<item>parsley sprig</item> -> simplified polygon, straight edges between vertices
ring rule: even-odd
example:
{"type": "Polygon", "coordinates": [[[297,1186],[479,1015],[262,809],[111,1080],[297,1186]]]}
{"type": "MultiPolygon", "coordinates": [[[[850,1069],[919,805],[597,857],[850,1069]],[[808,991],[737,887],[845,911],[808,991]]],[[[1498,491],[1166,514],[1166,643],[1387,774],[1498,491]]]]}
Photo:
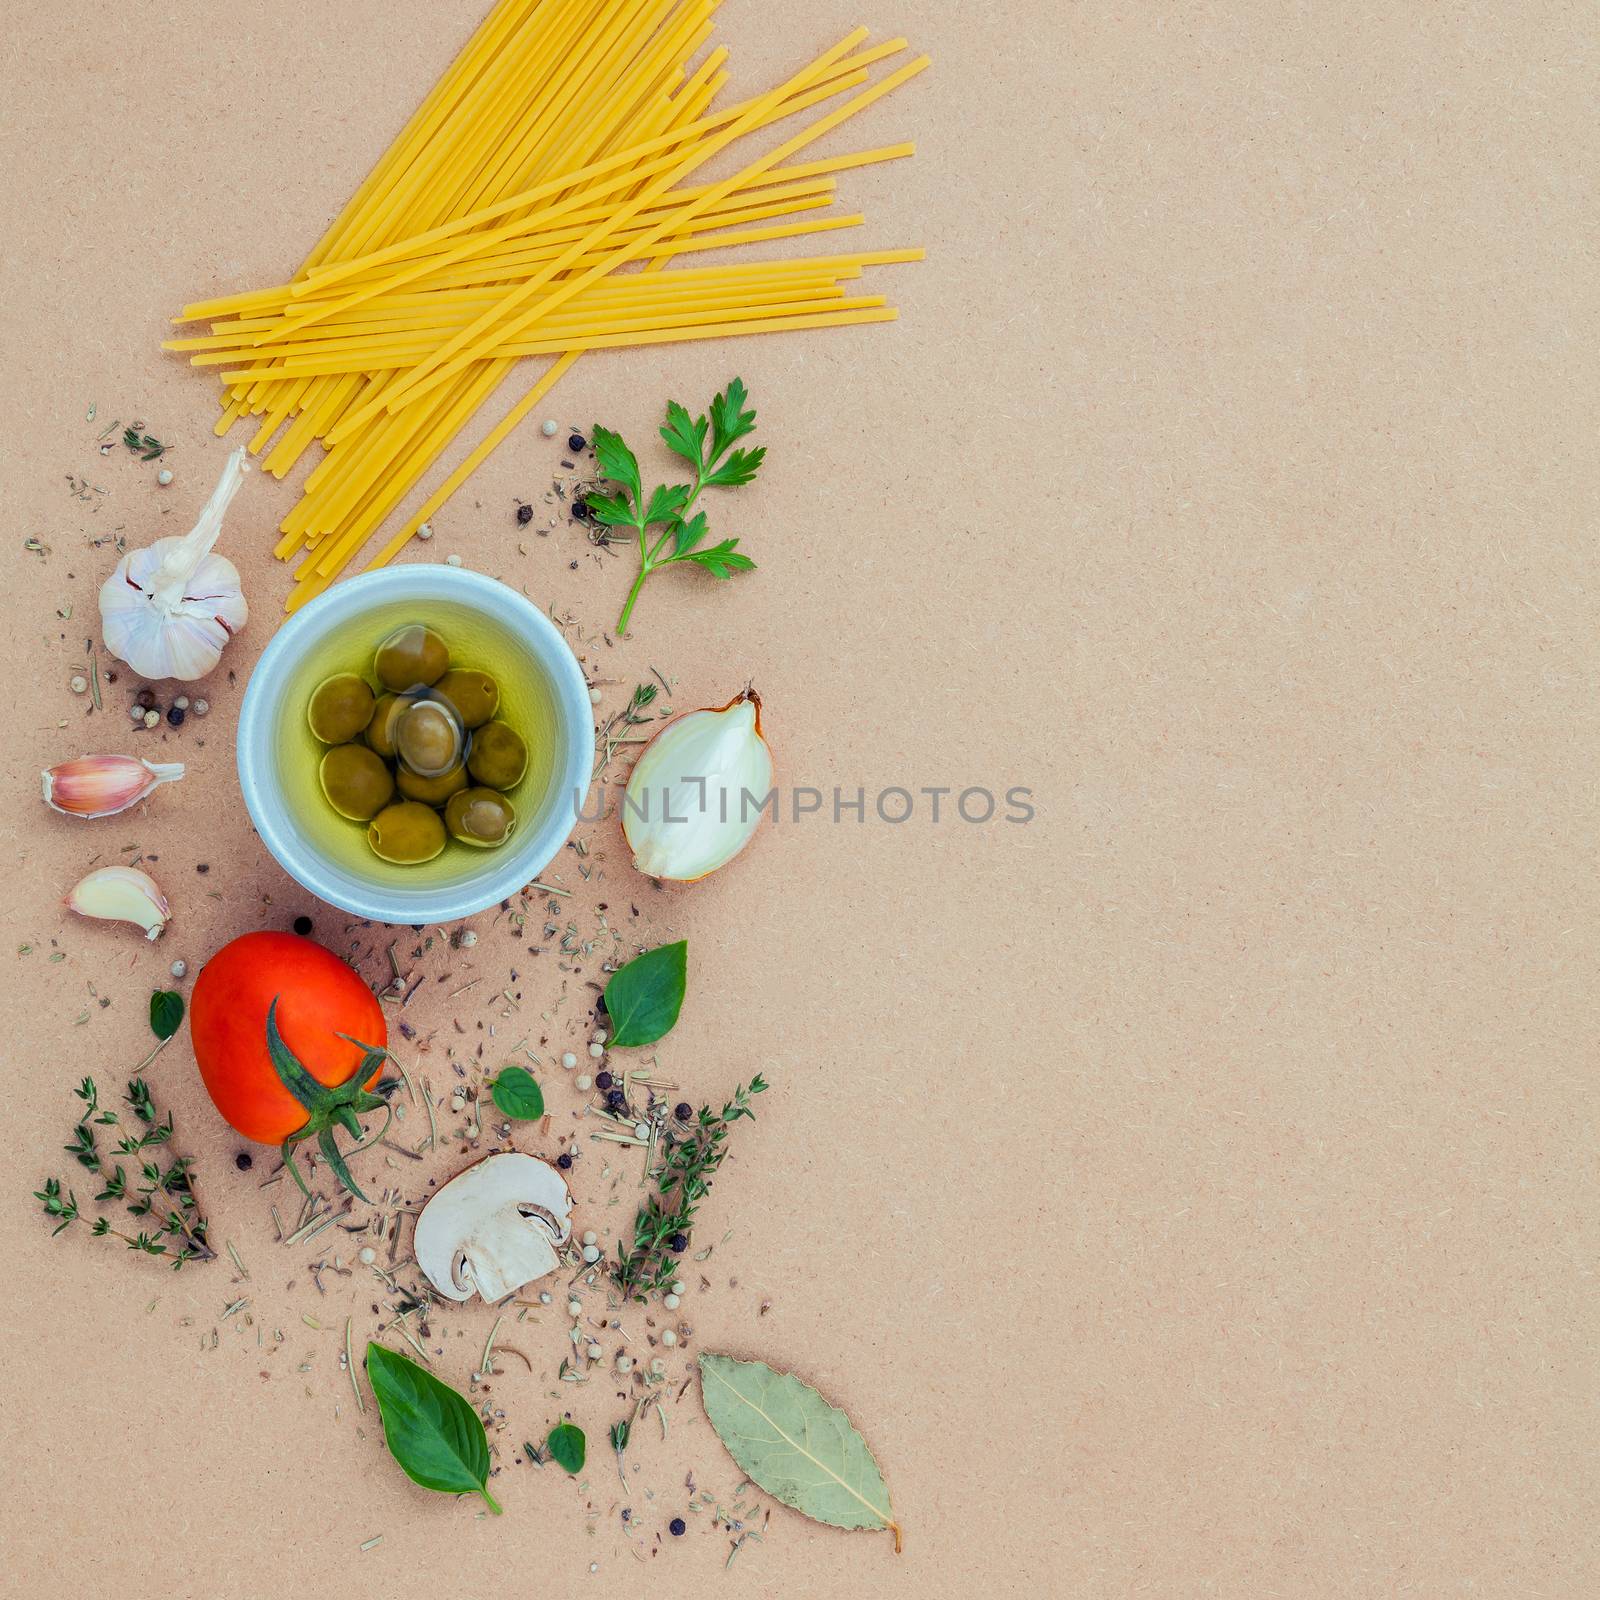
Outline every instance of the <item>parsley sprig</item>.
{"type": "Polygon", "coordinates": [[[705,545],[709,530],[706,512],[693,508],[706,487],[738,487],[753,480],[765,456],[765,447],[738,448],[738,441],[754,431],[756,413],[746,409],[747,391],[737,377],[711,403],[709,414],[695,418],[677,401],[668,401],[666,423],[658,430],[669,448],[693,467],[693,484],[657,485],[646,498],[637,457],[617,433],[596,424],[591,434],[601,475],[621,492],[587,496],[590,517],[605,526],[634,529],[638,538],[640,566],[617,625],[618,634],[624,633],[644,581],[659,568],[679,562],[692,563],[720,580],[754,568],[755,563],[737,550],[737,537],[705,545]]]}

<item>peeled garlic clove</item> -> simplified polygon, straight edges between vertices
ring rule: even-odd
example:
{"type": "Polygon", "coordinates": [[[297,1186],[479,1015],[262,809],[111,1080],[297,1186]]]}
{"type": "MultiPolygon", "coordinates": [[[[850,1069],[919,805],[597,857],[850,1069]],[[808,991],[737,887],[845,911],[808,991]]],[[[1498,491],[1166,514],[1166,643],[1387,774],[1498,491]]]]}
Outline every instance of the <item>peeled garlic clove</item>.
{"type": "Polygon", "coordinates": [[[186,769],[182,763],[152,763],[143,759],[117,755],[90,755],[42,771],[43,800],[62,814],[91,819],[113,816],[141,802],[156,786],[183,778],[186,769]]]}
{"type": "Polygon", "coordinates": [[[770,796],[772,773],[771,752],[761,732],[759,696],[749,689],[722,708],[693,711],[668,722],[645,749],[628,780],[623,805],[623,830],[638,870],[655,878],[684,881],[700,878],[731,861],[753,837],[770,796]]]}
{"type": "Polygon", "coordinates": [[[223,647],[249,620],[239,572],[230,561],[212,553],[225,512],[248,471],[242,447],[232,453],[193,530],[187,536],[161,538],[148,548],[127,553],[101,588],[99,599],[106,648],[145,678],[193,680],[204,676],[218,664],[223,647]]]}
{"type": "Polygon", "coordinates": [[[171,918],[170,907],[164,895],[151,877],[137,867],[111,866],[93,870],[75,886],[65,901],[68,908],[80,915],[98,919],[127,921],[141,927],[151,941],[160,937],[171,918]]]}

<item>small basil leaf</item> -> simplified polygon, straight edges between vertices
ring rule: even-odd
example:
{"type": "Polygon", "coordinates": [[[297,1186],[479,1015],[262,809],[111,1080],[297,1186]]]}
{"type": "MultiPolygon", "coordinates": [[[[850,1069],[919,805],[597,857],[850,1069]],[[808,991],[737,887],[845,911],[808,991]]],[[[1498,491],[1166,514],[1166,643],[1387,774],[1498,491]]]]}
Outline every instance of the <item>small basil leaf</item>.
{"type": "Polygon", "coordinates": [[[475,1411],[462,1396],[409,1359],[370,1341],[366,1353],[367,1374],[379,1406],[387,1447],[408,1477],[423,1487],[442,1493],[478,1493],[496,1515],[502,1510],[486,1488],[490,1461],[484,1426],[475,1411]]]}
{"type": "Polygon", "coordinates": [[[499,1073],[492,1085],[492,1097],[495,1105],[505,1115],[516,1120],[534,1121],[543,1116],[545,1110],[544,1099],[540,1087],[527,1070],[519,1066],[508,1066],[499,1073]]]}
{"type": "Polygon", "coordinates": [[[172,991],[157,991],[152,994],[150,1005],[150,1023],[155,1036],[162,1041],[169,1039],[176,1033],[183,1019],[185,1007],[181,995],[172,991]]]}
{"type": "Polygon", "coordinates": [[[611,1021],[610,1045],[622,1047],[646,1045],[661,1039],[677,1022],[686,988],[686,940],[644,952],[613,975],[605,990],[606,1009],[611,1021]]]}
{"type": "Polygon", "coordinates": [[[570,1474],[575,1475],[582,1470],[586,1457],[586,1438],[582,1429],[571,1423],[561,1423],[550,1431],[546,1442],[547,1454],[570,1474]]]}

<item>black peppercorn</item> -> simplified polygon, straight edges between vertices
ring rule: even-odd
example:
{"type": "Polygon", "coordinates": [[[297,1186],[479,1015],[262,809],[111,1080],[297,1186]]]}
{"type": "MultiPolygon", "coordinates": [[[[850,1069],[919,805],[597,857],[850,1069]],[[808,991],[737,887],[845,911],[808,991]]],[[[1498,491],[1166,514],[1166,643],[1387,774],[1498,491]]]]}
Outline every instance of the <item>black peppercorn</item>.
{"type": "Polygon", "coordinates": [[[181,727],[185,719],[185,710],[175,705],[166,712],[166,718],[169,724],[175,728],[181,727]]]}
{"type": "Polygon", "coordinates": [[[613,1088],[606,1094],[607,1104],[614,1109],[622,1109],[626,1104],[626,1096],[621,1089],[613,1088]]]}
{"type": "Polygon", "coordinates": [[[243,1151],[236,1153],[235,1162],[236,1168],[241,1171],[249,1171],[253,1165],[253,1158],[248,1152],[243,1151]]]}
{"type": "Polygon", "coordinates": [[[569,1170],[573,1163],[573,1159],[571,1155],[564,1152],[557,1159],[556,1165],[562,1170],[569,1170]]]}
{"type": "Polygon", "coordinates": [[[596,1086],[603,1091],[608,1091],[613,1087],[614,1081],[613,1077],[609,1072],[603,1071],[596,1075],[595,1082],[596,1086]]]}
{"type": "Polygon", "coordinates": [[[686,1532],[687,1525],[684,1519],[680,1517],[674,1517],[669,1524],[669,1532],[675,1537],[683,1536],[686,1532]]]}
{"type": "Polygon", "coordinates": [[[693,1108],[689,1102],[679,1102],[675,1108],[675,1115],[679,1121],[686,1123],[693,1119],[693,1108]]]}
{"type": "Polygon", "coordinates": [[[587,442],[583,435],[575,432],[568,437],[568,449],[574,452],[579,452],[586,448],[587,442]]]}
{"type": "Polygon", "coordinates": [[[302,936],[308,936],[312,933],[314,925],[310,917],[302,915],[295,918],[292,926],[295,933],[302,936]]]}
{"type": "Polygon", "coordinates": [[[676,1254],[681,1254],[688,1248],[689,1240],[688,1236],[680,1232],[672,1235],[667,1242],[670,1250],[676,1254]]]}
{"type": "Polygon", "coordinates": [[[580,521],[588,519],[589,509],[586,500],[580,498],[573,501],[571,509],[572,516],[580,521]]]}
{"type": "Polygon", "coordinates": [[[518,525],[525,526],[532,520],[534,514],[532,504],[519,504],[516,514],[516,521],[518,525]]]}

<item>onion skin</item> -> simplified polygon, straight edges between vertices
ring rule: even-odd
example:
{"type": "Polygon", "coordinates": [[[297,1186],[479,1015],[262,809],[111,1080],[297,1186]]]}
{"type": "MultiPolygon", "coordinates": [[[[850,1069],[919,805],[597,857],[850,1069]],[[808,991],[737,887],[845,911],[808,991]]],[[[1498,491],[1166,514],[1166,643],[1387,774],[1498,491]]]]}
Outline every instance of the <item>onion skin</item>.
{"type": "MultiPolygon", "coordinates": [[[[638,816],[625,799],[621,812],[621,829],[637,870],[661,882],[697,882],[731,861],[745,849],[759,826],[761,811],[757,812],[745,834],[724,855],[699,871],[673,871],[661,860],[660,837],[646,833],[656,825],[638,816]],[[630,820],[635,833],[630,834],[630,820]]],[[[652,751],[660,758],[661,742],[691,717],[724,714],[745,703],[753,710],[753,731],[764,752],[764,774],[756,779],[762,789],[770,788],[772,773],[771,753],[762,728],[762,703],[754,688],[748,688],[723,705],[698,708],[681,713],[665,723],[642,752],[629,779],[628,788],[631,792],[637,776],[645,788],[648,808],[652,751]]],[[[741,825],[713,823],[708,826],[729,829],[731,838],[741,825]]],[[[710,780],[718,774],[706,773],[692,775],[710,780]]],[[[705,796],[709,805],[711,791],[708,784],[705,796]]]]}

